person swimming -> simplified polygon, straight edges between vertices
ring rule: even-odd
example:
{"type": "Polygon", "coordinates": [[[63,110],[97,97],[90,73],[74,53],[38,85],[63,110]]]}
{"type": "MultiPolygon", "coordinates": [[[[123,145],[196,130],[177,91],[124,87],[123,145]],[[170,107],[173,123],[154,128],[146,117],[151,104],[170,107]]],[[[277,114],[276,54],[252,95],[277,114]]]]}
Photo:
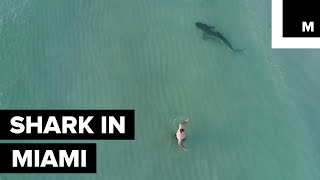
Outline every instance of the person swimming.
{"type": "Polygon", "coordinates": [[[176,138],[178,141],[178,145],[182,147],[183,149],[183,150],[187,151],[187,150],[183,144],[182,143],[182,142],[185,138],[186,134],[185,136],[185,131],[183,127],[183,125],[189,122],[189,119],[188,119],[183,122],[179,124],[179,127],[176,133],[176,138]]]}

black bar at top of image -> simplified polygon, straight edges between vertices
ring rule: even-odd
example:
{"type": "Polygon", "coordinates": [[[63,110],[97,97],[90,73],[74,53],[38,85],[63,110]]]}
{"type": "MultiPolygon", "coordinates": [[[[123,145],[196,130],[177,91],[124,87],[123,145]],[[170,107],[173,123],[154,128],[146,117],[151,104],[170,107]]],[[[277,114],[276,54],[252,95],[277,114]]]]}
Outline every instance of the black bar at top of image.
{"type": "MultiPolygon", "coordinates": [[[[135,131],[134,122],[134,110],[0,110],[0,140],[33,140],[37,139],[56,140],[62,139],[67,140],[73,140],[71,139],[80,140],[134,140],[135,131]],[[10,121],[13,116],[20,116],[22,117],[31,116],[31,121],[35,122],[37,117],[40,116],[42,117],[42,129],[44,129],[49,116],[55,116],[59,126],[62,130],[62,116],[70,116],[77,117],[82,116],[86,117],[91,116],[95,117],[90,121],[89,125],[94,133],[90,134],[85,131],[84,130],[85,134],[80,134],[78,130],[76,134],[71,134],[69,130],[67,134],[56,134],[55,132],[51,132],[47,134],[38,134],[34,127],[31,134],[26,134],[26,131],[20,134],[15,134],[10,131],[13,126],[10,121]],[[125,133],[119,133],[115,127],[113,133],[109,133],[107,128],[107,133],[102,133],[101,126],[102,126],[101,119],[102,116],[107,116],[105,117],[114,116],[119,123],[120,116],[125,116],[125,133]]],[[[25,126],[26,119],[22,122],[25,126]]],[[[76,130],[78,127],[77,123],[76,130]]]]}
{"type": "Polygon", "coordinates": [[[283,0],[283,37],[320,37],[320,12],[318,6],[318,0],[283,0]],[[303,32],[302,29],[302,22],[304,21],[308,23],[312,21],[314,22],[314,32],[303,32]]]}
{"type": "Polygon", "coordinates": [[[0,173],[96,173],[96,144],[92,143],[80,143],[82,144],[74,143],[51,143],[53,144],[45,143],[22,143],[18,144],[2,143],[0,146],[0,173]],[[60,150],[65,151],[68,155],[68,157],[71,157],[72,150],[77,152],[78,156],[73,156],[75,157],[69,166],[65,161],[61,161],[63,164],[63,168],[60,164],[60,150]],[[50,165],[43,163],[44,159],[44,156],[49,149],[53,152],[55,160],[59,167],[54,167],[50,165]],[[20,160],[17,160],[17,156],[13,156],[13,150],[19,150],[19,156],[24,157],[28,157],[22,167],[20,160]],[[25,156],[26,150],[32,152],[32,156],[25,156]],[[16,165],[14,168],[13,157],[15,157],[16,161],[16,165]],[[35,165],[36,157],[38,157],[38,166],[35,165]],[[39,155],[33,153],[38,149],[39,155]],[[84,149],[85,151],[85,156],[82,156],[81,149],[83,154],[84,149]],[[85,160],[85,164],[81,164],[81,160],[85,160]],[[28,162],[30,161],[31,166],[28,167],[28,162]],[[79,165],[75,166],[76,161],[79,165]],[[41,165],[47,165],[42,167],[41,165]]]}

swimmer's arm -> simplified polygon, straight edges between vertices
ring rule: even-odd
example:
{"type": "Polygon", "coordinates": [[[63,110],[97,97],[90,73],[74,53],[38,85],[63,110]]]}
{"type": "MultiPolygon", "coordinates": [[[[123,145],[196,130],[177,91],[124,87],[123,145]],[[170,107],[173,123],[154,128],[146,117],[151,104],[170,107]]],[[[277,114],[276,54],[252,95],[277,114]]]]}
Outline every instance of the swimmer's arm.
{"type": "Polygon", "coordinates": [[[178,141],[179,147],[180,145],[183,149],[183,150],[187,151],[187,150],[184,145],[183,145],[181,141],[178,141]]]}
{"type": "Polygon", "coordinates": [[[183,127],[181,126],[189,122],[189,119],[188,119],[183,122],[179,124],[179,129],[181,129],[183,127]]]}
{"type": "Polygon", "coordinates": [[[183,125],[189,122],[189,119],[187,119],[183,122],[179,124],[183,125]]]}

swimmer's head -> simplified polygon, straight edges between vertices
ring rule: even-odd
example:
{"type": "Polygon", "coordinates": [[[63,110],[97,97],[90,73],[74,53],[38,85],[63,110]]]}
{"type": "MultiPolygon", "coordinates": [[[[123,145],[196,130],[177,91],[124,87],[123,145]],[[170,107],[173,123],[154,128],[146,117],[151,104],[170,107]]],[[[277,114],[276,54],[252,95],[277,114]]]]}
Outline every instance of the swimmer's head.
{"type": "Polygon", "coordinates": [[[184,131],[184,129],[182,127],[180,130],[180,133],[183,133],[184,131]]]}

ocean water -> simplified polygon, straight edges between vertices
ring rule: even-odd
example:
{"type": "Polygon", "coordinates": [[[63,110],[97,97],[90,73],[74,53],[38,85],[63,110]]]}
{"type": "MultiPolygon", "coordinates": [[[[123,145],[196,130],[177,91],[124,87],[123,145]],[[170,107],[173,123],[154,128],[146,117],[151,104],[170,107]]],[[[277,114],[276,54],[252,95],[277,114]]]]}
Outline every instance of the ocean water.
{"type": "Polygon", "coordinates": [[[271,2],[266,0],[261,1],[247,0],[143,0],[137,1],[122,0],[0,0],[0,109],[136,109],[136,135],[134,141],[97,141],[97,174],[1,174],[0,179],[13,179],[48,180],[63,179],[86,180],[90,179],[107,180],[193,179],[210,180],[314,180],[320,179],[319,130],[320,81],[319,83],[320,50],[271,50],[271,2]],[[197,20],[214,26],[231,41],[235,48],[248,48],[243,53],[234,53],[219,41],[204,41],[194,24],[197,20]],[[178,145],[173,136],[180,122],[190,117],[190,123],[186,125],[187,138],[185,145],[190,152],[184,152],[178,145]]]}

